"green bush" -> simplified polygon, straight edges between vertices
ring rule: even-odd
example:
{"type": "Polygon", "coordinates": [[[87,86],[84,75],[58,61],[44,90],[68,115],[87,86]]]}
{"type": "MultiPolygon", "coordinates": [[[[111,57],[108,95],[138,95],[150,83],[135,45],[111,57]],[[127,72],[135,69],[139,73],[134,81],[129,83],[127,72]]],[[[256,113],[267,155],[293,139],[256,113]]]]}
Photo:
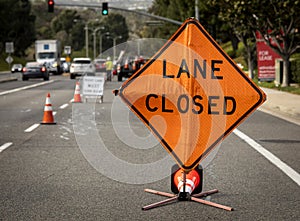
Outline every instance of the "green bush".
{"type": "Polygon", "coordinates": [[[232,50],[228,50],[230,51],[227,51],[227,53],[232,59],[236,57],[236,51],[232,50]]]}
{"type": "Polygon", "coordinates": [[[296,60],[291,60],[290,66],[291,76],[292,81],[296,83],[300,83],[300,59],[294,59],[296,60]]]}

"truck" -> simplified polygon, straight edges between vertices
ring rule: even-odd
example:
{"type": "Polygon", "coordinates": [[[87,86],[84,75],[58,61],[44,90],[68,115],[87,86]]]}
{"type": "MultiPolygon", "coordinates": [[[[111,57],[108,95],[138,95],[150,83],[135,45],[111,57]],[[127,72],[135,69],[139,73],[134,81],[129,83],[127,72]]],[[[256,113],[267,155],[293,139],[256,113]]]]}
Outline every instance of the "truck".
{"type": "Polygon", "coordinates": [[[45,65],[50,73],[56,74],[60,74],[62,73],[61,68],[61,63],[60,59],[61,53],[61,45],[59,40],[36,40],[35,45],[35,57],[37,62],[45,65]]]}

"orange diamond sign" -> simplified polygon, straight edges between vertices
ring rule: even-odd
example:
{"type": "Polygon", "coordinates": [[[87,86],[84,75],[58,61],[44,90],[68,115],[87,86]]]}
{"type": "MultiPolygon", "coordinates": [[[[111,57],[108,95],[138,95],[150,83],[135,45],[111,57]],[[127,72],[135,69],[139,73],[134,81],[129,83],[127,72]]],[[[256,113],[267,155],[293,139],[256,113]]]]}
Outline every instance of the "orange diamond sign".
{"type": "Polygon", "coordinates": [[[183,24],[169,40],[142,68],[123,84],[120,90],[120,96],[130,108],[146,125],[160,141],[164,148],[168,151],[183,170],[188,171],[194,168],[228,135],[248,116],[266,100],[266,96],[241,70],[204,29],[196,19],[188,19],[183,24]]]}

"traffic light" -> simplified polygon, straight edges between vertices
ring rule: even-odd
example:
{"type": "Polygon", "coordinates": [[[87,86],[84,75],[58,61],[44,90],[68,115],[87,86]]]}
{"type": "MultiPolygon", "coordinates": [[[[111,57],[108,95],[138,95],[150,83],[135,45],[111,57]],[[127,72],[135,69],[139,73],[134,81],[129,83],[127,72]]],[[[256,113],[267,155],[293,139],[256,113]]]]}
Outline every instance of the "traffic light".
{"type": "Polygon", "coordinates": [[[48,12],[54,12],[54,0],[48,0],[48,12]]]}
{"type": "Polygon", "coordinates": [[[108,15],[108,3],[107,2],[103,2],[102,5],[102,15],[108,15]]]}

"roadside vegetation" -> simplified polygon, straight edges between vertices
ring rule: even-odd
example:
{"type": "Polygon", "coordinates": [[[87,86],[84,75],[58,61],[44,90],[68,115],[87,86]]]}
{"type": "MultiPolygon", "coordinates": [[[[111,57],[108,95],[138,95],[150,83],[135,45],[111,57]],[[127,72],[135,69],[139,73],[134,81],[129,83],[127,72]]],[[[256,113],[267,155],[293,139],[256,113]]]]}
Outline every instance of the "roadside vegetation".
{"type": "Polygon", "coordinates": [[[274,82],[259,82],[257,78],[253,79],[253,80],[258,86],[267,88],[274,89],[281,91],[283,91],[295,94],[300,95],[300,89],[299,84],[297,85],[290,86],[286,87],[276,86],[274,82]]]}
{"type": "MultiPolygon", "coordinates": [[[[295,94],[300,95],[300,83],[298,82],[297,81],[289,86],[283,87],[280,85],[276,86],[274,82],[263,81],[259,81],[257,74],[257,67],[255,67],[253,79],[252,79],[258,86],[287,92],[295,94]]],[[[247,64],[243,56],[244,47],[242,43],[238,43],[238,49],[236,53],[236,55],[233,59],[237,64],[241,64],[244,68],[242,70],[249,74],[247,68],[247,64]]],[[[233,48],[230,42],[221,45],[224,51],[228,54],[232,53],[233,48]]],[[[298,54],[294,54],[292,58],[298,60],[300,60],[300,53],[296,53],[298,54]]],[[[300,68],[299,66],[299,70],[300,72],[300,68]]]]}

